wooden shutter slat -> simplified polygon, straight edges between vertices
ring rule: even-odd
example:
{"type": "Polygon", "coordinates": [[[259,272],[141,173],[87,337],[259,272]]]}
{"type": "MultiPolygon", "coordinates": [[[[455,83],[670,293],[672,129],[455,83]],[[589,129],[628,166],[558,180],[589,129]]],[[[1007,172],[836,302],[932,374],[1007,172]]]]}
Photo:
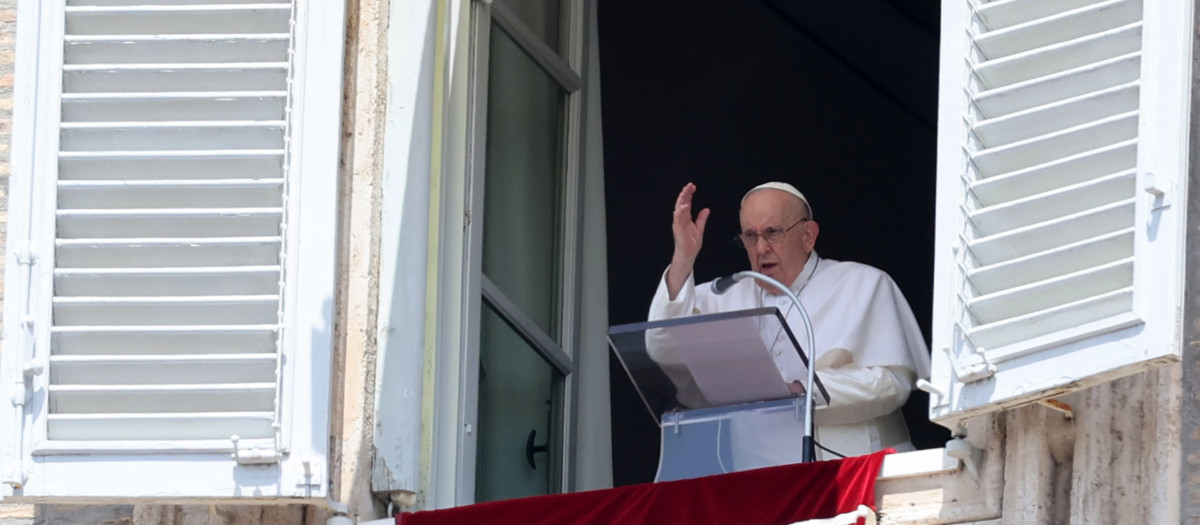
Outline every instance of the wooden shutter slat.
{"type": "Polygon", "coordinates": [[[246,148],[260,150],[284,148],[283,123],[259,123],[241,126],[216,124],[212,125],[175,125],[171,123],[160,125],[126,126],[121,122],[108,126],[99,125],[82,127],[64,126],[61,138],[62,151],[124,151],[136,149],[147,150],[201,150],[246,148]]]}
{"type": "Polygon", "coordinates": [[[197,238],[162,238],[140,239],[136,238],[59,240],[55,249],[57,266],[61,268],[117,268],[124,267],[135,268],[177,266],[207,267],[212,266],[278,264],[281,240],[277,235],[260,237],[197,238]]]}
{"type": "Polygon", "coordinates": [[[1058,0],[1053,2],[1044,0],[996,0],[979,6],[978,11],[980,18],[990,26],[994,27],[1003,26],[1013,26],[1034,20],[1049,17],[1067,11],[1094,4],[1096,0],[1058,0]]]}
{"type": "Polygon", "coordinates": [[[1135,110],[1049,134],[982,151],[972,156],[972,162],[984,173],[997,174],[1017,171],[1048,163],[1073,155],[1095,150],[1120,142],[1136,138],[1138,114],[1135,110]]]}
{"type": "Polygon", "coordinates": [[[246,353],[273,353],[279,324],[241,324],[237,325],[174,325],[156,326],[138,325],[116,326],[58,326],[53,329],[52,336],[56,352],[55,357],[72,356],[148,355],[153,356],[196,355],[216,355],[246,353]]]}
{"type": "MultiPolygon", "coordinates": [[[[235,161],[244,159],[249,160],[269,158],[273,163],[279,163],[285,153],[285,150],[269,149],[224,149],[220,150],[145,150],[115,151],[59,151],[60,160],[75,161],[106,160],[152,161],[157,160],[194,160],[211,159],[235,161]]],[[[233,174],[210,173],[209,176],[232,176],[233,174]]]]}
{"type": "Polygon", "coordinates": [[[278,324],[230,324],[226,325],[112,325],[99,327],[77,326],[57,326],[52,328],[52,334],[69,337],[73,334],[144,334],[149,335],[160,334],[193,336],[238,334],[240,335],[273,332],[278,330],[278,324]]]}
{"type": "Polygon", "coordinates": [[[280,186],[238,187],[213,187],[179,186],[175,187],[112,188],[72,188],[59,192],[61,206],[63,210],[83,209],[83,207],[106,207],[106,209],[132,209],[137,206],[145,206],[146,199],[155,199],[155,204],[164,207],[205,206],[231,208],[236,207],[276,207],[282,205],[280,186]]]}
{"type": "Polygon", "coordinates": [[[1141,55],[1139,51],[1065,70],[1055,74],[981,91],[972,98],[972,102],[984,118],[991,118],[1028,109],[1115,86],[1139,81],[1140,73],[1140,63],[1141,55]]]}
{"type": "Polygon", "coordinates": [[[1100,34],[1089,36],[1034,50],[981,63],[974,70],[985,87],[992,89],[1044,77],[1134,52],[1141,48],[1141,24],[1130,25],[1100,34]]]}
{"type": "Polygon", "coordinates": [[[1138,108],[1139,96],[1138,84],[1134,82],[1106,89],[989,119],[981,120],[974,128],[975,134],[986,147],[995,147],[1059,131],[1123,113],[1134,111],[1138,108]]]}
{"type": "Polygon", "coordinates": [[[144,45],[131,46],[130,41],[139,41],[126,35],[97,38],[74,38],[67,41],[64,47],[64,61],[70,65],[98,64],[160,63],[185,60],[189,63],[240,62],[269,62],[286,53],[289,42],[287,34],[245,36],[236,34],[224,35],[201,35],[171,38],[163,38],[156,35],[154,39],[145,39],[144,45]]]}
{"type": "Polygon", "coordinates": [[[250,33],[268,33],[289,32],[290,4],[247,4],[243,5],[179,6],[136,6],[66,7],[66,31],[71,35],[138,34],[250,33]]]}
{"type": "Polygon", "coordinates": [[[52,414],[48,417],[49,437],[54,440],[85,441],[150,441],[173,440],[221,440],[227,442],[234,434],[244,439],[264,439],[272,437],[271,422],[275,415],[272,411],[241,412],[172,414],[168,413],[144,414],[52,414]]]}
{"type": "Polygon", "coordinates": [[[1006,260],[1030,255],[1054,249],[1060,246],[1123,229],[1132,223],[1135,210],[1135,200],[1130,198],[1113,204],[1026,227],[979,239],[970,244],[970,250],[980,266],[987,266],[1006,260]]]}
{"type": "Polygon", "coordinates": [[[973,287],[981,294],[989,294],[1085,269],[1097,264],[1112,262],[1132,252],[1134,233],[1132,227],[1072,243],[1057,248],[983,267],[968,272],[968,279],[973,287]]]}
{"type": "Polygon", "coordinates": [[[54,359],[73,357],[104,359],[112,359],[116,356],[157,358],[176,357],[193,358],[198,355],[213,358],[229,355],[242,355],[265,354],[273,359],[275,351],[275,338],[279,328],[277,324],[244,325],[211,325],[189,326],[176,325],[156,326],[137,325],[131,326],[60,326],[55,328],[52,334],[56,352],[54,359]]]}
{"type": "Polygon", "coordinates": [[[56,326],[168,325],[270,324],[278,322],[278,295],[265,296],[199,296],[167,297],[56,297],[53,301],[53,312],[56,326]]]}
{"type": "Polygon", "coordinates": [[[231,208],[223,209],[101,210],[66,210],[57,212],[59,236],[71,238],[127,238],[148,237],[173,238],[227,236],[269,236],[278,234],[282,210],[278,208],[231,208]]]}
{"type": "Polygon", "coordinates": [[[152,67],[113,66],[101,68],[80,66],[65,72],[63,77],[64,89],[74,92],[84,93],[200,91],[274,91],[285,85],[287,77],[286,63],[257,63],[242,65],[211,65],[177,64],[175,68],[152,67]]]}
{"type": "MultiPolygon", "coordinates": [[[[51,385],[203,385],[227,383],[274,383],[275,373],[275,359],[272,352],[255,354],[240,354],[149,356],[56,356],[50,361],[54,371],[51,378],[51,385]]],[[[110,409],[125,410],[118,406],[110,409]]]]}
{"type": "Polygon", "coordinates": [[[89,122],[111,122],[136,113],[147,122],[208,120],[213,121],[226,121],[240,119],[263,121],[276,120],[283,116],[285,101],[283,93],[275,95],[244,96],[210,95],[203,98],[172,98],[145,96],[150,94],[138,94],[143,96],[114,98],[78,98],[65,100],[63,106],[63,119],[78,123],[89,122]]]}
{"type": "Polygon", "coordinates": [[[1100,207],[1128,198],[1135,191],[1136,173],[1130,169],[1122,172],[1072,185],[1066,185],[1046,192],[984,208],[970,215],[970,220],[981,236],[993,235],[1000,232],[1043,222],[1100,207]]]}
{"type": "MultiPolygon", "coordinates": [[[[201,5],[222,5],[255,4],[269,5],[274,4],[289,4],[289,0],[154,0],[154,4],[163,6],[176,5],[196,6],[201,5]]],[[[91,6],[95,7],[112,6],[141,6],[146,4],[148,0],[68,0],[67,5],[75,7],[91,6]]]]}
{"type": "Polygon", "coordinates": [[[172,92],[90,93],[69,93],[62,96],[63,102],[86,101],[99,101],[129,99],[140,101],[163,99],[173,101],[196,99],[202,100],[236,98],[283,98],[288,94],[284,91],[170,91],[172,92]]]}
{"type": "Polygon", "coordinates": [[[1030,168],[983,179],[971,185],[971,192],[983,206],[989,206],[1046,192],[1067,185],[1083,183],[1095,177],[1133,168],[1136,163],[1137,140],[1130,139],[1113,145],[1082,153],[1030,168]]]}
{"type": "MultiPolygon", "coordinates": [[[[195,393],[203,393],[236,392],[242,390],[264,390],[270,392],[274,390],[274,384],[270,382],[264,383],[239,383],[228,382],[216,384],[138,384],[134,385],[122,384],[107,385],[103,384],[53,385],[48,386],[52,391],[65,395],[83,395],[109,393],[165,394],[170,393],[180,394],[195,393]]],[[[158,410],[165,413],[171,410],[158,410]]]]}
{"type": "Polygon", "coordinates": [[[107,272],[100,269],[82,269],[56,270],[54,281],[57,292],[62,296],[180,296],[203,295],[258,295],[278,293],[280,268],[276,266],[241,266],[241,267],[207,268],[202,267],[139,269],[118,268],[107,272]]]}
{"type": "Polygon", "coordinates": [[[1007,26],[1002,29],[981,34],[974,40],[985,56],[992,57],[1013,55],[1110,30],[1139,21],[1141,17],[1141,5],[1135,0],[1111,0],[1082,6],[1076,9],[1007,26]]]}
{"type": "Polygon", "coordinates": [[[1130,312],[1133,300],[1133,289],[1126,288],[996,323],[984,325],[969,330],[966,336],[969,341],[986,349],[994,362],[1000,362],[1036,352],[1046,348],[1071,342],[1072,338],[1056,337],[1056,332],[1074,329],[1077,337],[1082,338],[1100,331],[1118,329],[1139,324],[1140,320],[1130,312]]]}
{"type": "Polygon", "coordinates": [[[63,190],[84,190],[117,188],[128,189],[181,189],[185,188],[194,189],[217,188],[230,189],[237,188],[242,189],[281,186],[284,181],[280,178],[258,179],[169,179],[100,180],[67,180],[58,182],[58,189],[63,190]]]}
{"type": "MultiPolygon", "coordinates": [[[[106,365],[114,366],[129,365],[160,365],[221,364],[274,364],[273,352],[224,354],[217,355],[203,354],[141,355],[89,355],[85,356],[57,355],[51,357],[51,362],[56,364],[77,366],[106,365]]],[[[118,381],[114,382],[109,378],[97,378],[105,381],[93,382],[86,384],[122,384],[118,381]]],[[[169,381],[155,384],[171,385],[176,383],[169,381]]]]}
{"type": "Polygon", "coordinates": [[[275,386],[273,382],[261,383],[231,383],[215,385],[50,385],[49,390],[50,399],[63,413],[98,414],[110,413],[113,407],[120,407],[126,413],[172,413],[223,412],[238,409],[262,411],[270,411],[273,403],[275,386]]]}
{"type": "Polygon", "coordinates": [[[992,294],[978,296],[967,303],[976,321],[983,325],[1017,317],[1116,290],[1130,287],[1132,283],[1133,258],[1123,259],[1094,266],[1068,274],[1003,290],[992,294]]]}
{"type": "Polygon", "coordinates": [[[181,186],[172,187],[110,188],[71,188],[60,191],[61,209],[93,208],[99,206],[111,209],[123,208],[130,209],[152,202],[157,206],[164,208],[179,208],[191,206],[201,206],[222,208],[277,207],[282,205],[280,186],[254,186],[242,188],[181,186]]]}
{"type": "Polygon", "coordinates": [[[59,208],[64,210],[81,209],[137,209],[152,206],[159,208],[276,208],[282,206],[283,179],[187,180],[135,180],[128,181],[65,181],[58,184],[59,208]]]}
{"type": "Polygon", "coordinates": [[[182,179],[193,180],[216,179],[276,178],[283,176],[283,152],[278,150],[262,151],[240,151],[216,152],[162,152],[132,157],[123,157],[110,153],[85,155],[78,153],[60,154],[59,181],[102,180],[129,180],[182,179]]]}

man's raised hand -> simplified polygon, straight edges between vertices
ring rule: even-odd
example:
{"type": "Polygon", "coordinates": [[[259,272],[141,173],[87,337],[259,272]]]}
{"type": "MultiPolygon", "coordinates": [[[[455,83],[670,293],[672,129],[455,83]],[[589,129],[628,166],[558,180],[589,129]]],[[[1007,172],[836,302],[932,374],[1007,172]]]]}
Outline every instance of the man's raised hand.
{"type": "Polygon", "coordinates": [[[681,191],[675,203],[672,226],[674,241],[674,253],[667,277],[667,282],[670,298],[674,299],[690,274],[695,260],[702,246],[704,230],[710,213],[709,208],[703,208],[693,219],[692,210],[693,197],[697,186],[689,182],[681,191]]]}

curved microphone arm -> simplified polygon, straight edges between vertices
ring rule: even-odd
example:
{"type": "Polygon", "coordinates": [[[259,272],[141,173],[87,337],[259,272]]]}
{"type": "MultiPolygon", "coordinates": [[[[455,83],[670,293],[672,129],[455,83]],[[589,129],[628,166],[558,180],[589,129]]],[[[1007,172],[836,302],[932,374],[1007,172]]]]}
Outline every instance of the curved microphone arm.
{"type": "Polygon", "coordinates": [[[719,279],[712,289],[719,294],[723,293],[736,281],[751,277],[771,285],[778,290],[782,291],[795,305],[806,331],[808,344],[807,351],[808,355],[807,374],[805,390],[805,414],[802,458],[803,462],[815,462],[814,427],[813,418],[816,350],[815,337],[810,317],[800,300],[789,288],[778,281],[761,273],[753,271],[740,271],[726,278],[719,279]]]}

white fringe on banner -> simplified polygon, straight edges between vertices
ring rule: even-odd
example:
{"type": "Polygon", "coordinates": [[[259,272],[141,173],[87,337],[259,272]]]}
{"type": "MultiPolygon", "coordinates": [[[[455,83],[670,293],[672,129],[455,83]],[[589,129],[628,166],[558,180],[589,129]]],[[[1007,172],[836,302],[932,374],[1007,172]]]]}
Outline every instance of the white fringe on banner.
{"type": "Polygon", "coordinates": [[[796,522],[790,525],[853,525],[857,524],[860,518],[865,518],[865,525],[877,525],[876,513],[869,507],[865,505],[860,505],[856,510],[828,518],[807,520],[796,522]]]}

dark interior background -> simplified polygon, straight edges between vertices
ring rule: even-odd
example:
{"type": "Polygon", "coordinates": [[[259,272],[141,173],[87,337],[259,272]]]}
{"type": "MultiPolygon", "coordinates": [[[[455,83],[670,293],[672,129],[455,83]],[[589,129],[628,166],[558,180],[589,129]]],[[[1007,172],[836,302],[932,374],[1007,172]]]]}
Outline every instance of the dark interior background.
{"type": "MultiPolygon", "coordinates": [[[[823,257],[863,262],[886,270],[902,288],[928,339],[932,292],[939,9],[938,0],[740,0],[695,0],[683,1],[603,0],[598,3],[608,232],[610,324],[644,321],[649,302],[673,249],[670,225],[673,202],[681,187],[690,181],[698,185],[694,209],[713,209],[695,272],[699,282],[747,268],[745,253],[731,241],[738,228],[738,205],[743,192],[764,181],[779,180],[794,183],[809,199],[822,230],[816,247],[823,257]]],[[[659,432],[617,360],[610,355],[614,484],[622,485],[652,481],[657,465],[659,432]]],[[[905,408],[914,441],[921,448],[942,446],[949,434],[926,419],[927,396],[917,391],[905,408]]]]}

